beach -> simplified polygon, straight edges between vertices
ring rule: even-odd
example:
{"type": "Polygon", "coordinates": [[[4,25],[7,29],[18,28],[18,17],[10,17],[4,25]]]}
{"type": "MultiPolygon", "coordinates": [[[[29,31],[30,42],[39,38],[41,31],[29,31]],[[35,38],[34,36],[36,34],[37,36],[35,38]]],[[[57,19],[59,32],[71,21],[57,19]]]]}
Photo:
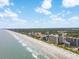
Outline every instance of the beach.
{"type": "MultiPolygon", "coordinates": [[[[33,48],[34,50],[34,51],[38,51],[36,53],[36,55],[41,54],[45,54],[46,57],[50,59],[79,59],[79,55],[75,54],[71,52],[58,47],[53,45],[54,44],[49,44],[39,40],[37,40],[33,38],[26,35],[14,32],[10,31],[7,31],[16,38],[17,38],[17,40],[21,43],[22,43],[23,46],[28,46],[32,47],[32,48],[28,48],[31,53],[33,48]]],[[[37,58],[37,56],[34,57],[37,58]]]]}

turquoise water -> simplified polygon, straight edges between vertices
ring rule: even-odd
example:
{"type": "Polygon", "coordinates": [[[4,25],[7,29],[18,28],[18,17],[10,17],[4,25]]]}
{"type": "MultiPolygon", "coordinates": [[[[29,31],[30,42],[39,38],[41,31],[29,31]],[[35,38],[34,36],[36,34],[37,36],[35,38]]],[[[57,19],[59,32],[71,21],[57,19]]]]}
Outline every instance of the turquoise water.
{"type": "Polygon", "coordinates": [[[20,45],[22,44],[20,44],[16,41],[14,37],[11,36],[11,35],[4,31],[0,31],[0,59],[35,59],[30,52],[29,52],[25,49],[26,48],[20,45]]]}
{"type": "Polygon", "coordinates": [[[24,44],[20,41],[19,41],[16,39],[11,35],[7,32],[5,31],[0,30],[0,59],[50,59],[46,56],[45,55],[45,54],[41,53],[39,54],[38,50],[39,52],[38,48],[34,48],[33,46],[29,46],[28,44],[27,48],[25,44],[24,44]]]}

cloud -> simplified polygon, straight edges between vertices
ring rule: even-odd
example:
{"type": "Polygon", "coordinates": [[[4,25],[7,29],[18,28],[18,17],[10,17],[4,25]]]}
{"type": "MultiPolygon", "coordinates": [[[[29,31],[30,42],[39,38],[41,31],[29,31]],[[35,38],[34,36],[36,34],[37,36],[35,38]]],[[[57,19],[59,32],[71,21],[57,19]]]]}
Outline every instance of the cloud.
{"type": "Polygon", "coordinates": [[[23,24],[21,23],[25,24],[27,21],[23,19],[19,18],[19,15],[11,10],[9,9],[5,9],[4,12],[0,13],[0,18],[6,20],[4,21],[10,20],[8,21],[14,22],[18,24],[23,24]]]}
{"type": "Polygon", "coordinates": [[[2,13],[0,13],[0,18],[3,18],[4,17],[2,13]]]}
{"type": "Polygon", "coordinates": [[[18,17],[18,14],[11,11],[12,10],[6,9],[5,8],[4,12],[2,12],[0,13],[0,17],[6,18],[4,17],[14,18],[18,17]]]}
{"type": "Polygon", "coordinates": [[[35,21],[33,22],[37,24],[41,22],[39,20],[35,20],[35,21]]]}
{"type": "Polygon", "coordinates": [[[36,12],[41,13],[47,15],[48,15],[52,13],[48,10],[52,7],[52,0],[43,0],[43,4],[42,2],[41,6],[37,7],[35,10],[36,12]]]}
{"type": "Polygon", "coordinates": [[[69,21],[75,23],[79,23],[79,16],[74,16],[70,18],[69,21]]]}
{"type": "Polygon", "coordinates": [[[79,16],[77,15],[75,16],[73,16],[68,19],[69,20],[70,26],[75,27],[79,27],[79,16]]]}
{"type": "Polygon", "coordinates": [[[62,0],[62,2],[63,6],[67,8],[72,7],[79,6],[79,0],[62,0]]]}
{"type": "Polygon", "coordinates": [[[14,3],[12,2],[9,4],[12,6],[14,6],[14,3]]]}
{"type": "Polygon", "coordinates": [[[56,24],[61,22],[62,23],[64,19],[60,17],[54,17],[54,19],[52,19],[53,23],[57,23],[56,24]]]}
{"type": "Polygon", "coordinates": [[[56,24],[60,24],[61,23],[66,22],[62,15],[64,14],[59,14],[61,13],[54,15],[52,15],[50,16],[52,23],[56,24]]]}
{"type": "Polygon", "coordinates": [[[44,0],[41,6],[42,8],[46,9],[50,9],[52,6],[51,2],[53,1],[51,0],[44,0]]]}
{"type": "Polygon", "coordinates": [[[0,7],[9,6],[10,4],[10,0],[0,0],[0,7]]]}
{"type": "Polygon", "coordinates": [[[52,18],[50,19],[50,23],[53,23],[51,24],[57,27],[79,27],[79,16],[78,15],[67,17],[67,18],[62,16],[62,14],[60,15],[56,14],[58,15],[53,15],[49,18],[52,18]]]}
{"type": "Polygon", "coordinates": [[[18,13],[21,14],[23,12],[20,10],[18,10],[18,13]]]}
{"type": "Polygon", "coordinates": [[[19,27],[23,27],[23,25],[27,24],[27,20],[20,18],[19,14],[23,12],[19,10],[20,11],[15,12],[14,10],[10,9],[10,7],[15,6],[13,2],[10,1],[12,0],[0,0],[0,9],[3,11],[0,11],[0,28],[8,28],[19,27]]]}
{"type": "Polygon", "coordinates": [[[41,8],[38,7],[36,10],[36,12],[41,13],[45,15],[50,15],[51,13],[51,12],[45,9],[41,8]]]}
{"type": "Polygon", "coordinates": [[[13,12],[10,10],[5,10],[4,12],[4,16],[7,17],[15,18],[18,17],[18,14],[14,12],[13,12]]]}

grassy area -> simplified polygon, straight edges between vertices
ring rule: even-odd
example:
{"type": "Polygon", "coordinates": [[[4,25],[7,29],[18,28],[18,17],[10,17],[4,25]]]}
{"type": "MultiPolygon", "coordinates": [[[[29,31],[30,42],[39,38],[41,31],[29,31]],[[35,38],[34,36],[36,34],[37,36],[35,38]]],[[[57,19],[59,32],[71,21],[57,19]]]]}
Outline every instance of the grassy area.
{"type": "Polygon", "coordinates": [[[63,45],[56,45],[59,47],[72,52],[78,54],[79,54],[79,50],[73,50],[73,48],[67,47],[66,47],[63,45]]]}

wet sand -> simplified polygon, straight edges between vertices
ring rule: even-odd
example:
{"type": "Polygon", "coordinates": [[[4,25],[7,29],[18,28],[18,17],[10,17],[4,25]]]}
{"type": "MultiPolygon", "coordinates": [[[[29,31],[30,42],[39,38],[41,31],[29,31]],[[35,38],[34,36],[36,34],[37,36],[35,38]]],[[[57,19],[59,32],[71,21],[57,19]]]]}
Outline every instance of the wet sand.
{"type": "MultiPolygon", "coordinates": [[[[27,44],[35,47],[36,48],[37,48],[42,51],[48,55],[53,56],[53,59],[79,59],[79,55],[73,53],[67,50],[65,50],[56,46],[52,45],[54,44],[51,45],[42,41],[37,40],[33,38],[26,35],[14,32],[10,31],[8,31],[10,34],[14,36],[14,35],[20,38],[22,39],[20,40],[22,40],[27,44]]],[[[26,45],[25,44],[25,46],[26,46],[26,45]]],[[[51,58],[52,58],[52,57],[51,56],[51,58]]]]}

